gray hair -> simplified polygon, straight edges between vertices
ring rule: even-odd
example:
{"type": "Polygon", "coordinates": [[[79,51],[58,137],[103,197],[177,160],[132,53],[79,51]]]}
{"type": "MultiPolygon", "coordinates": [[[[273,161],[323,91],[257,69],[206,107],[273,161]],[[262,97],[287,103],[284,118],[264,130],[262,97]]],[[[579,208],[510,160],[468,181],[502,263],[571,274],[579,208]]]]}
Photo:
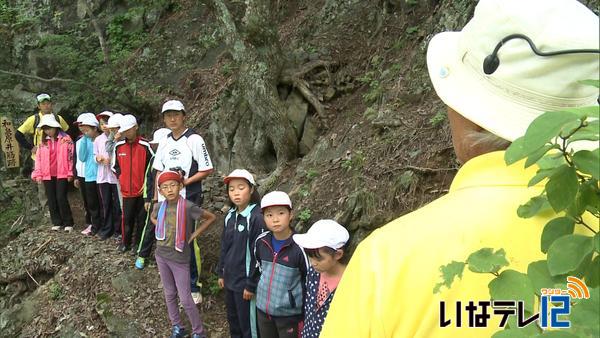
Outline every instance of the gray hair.
{"type": "Polygon", "coordinates": [[[486,130],[483,129],[479,131],[468,131],[465,136],[465,140],[469,143],[474,147],[483,147],[491,152],[491,151],[495,151],[504,150],[510,146],[511,142],[504,139],[486,130]]]}

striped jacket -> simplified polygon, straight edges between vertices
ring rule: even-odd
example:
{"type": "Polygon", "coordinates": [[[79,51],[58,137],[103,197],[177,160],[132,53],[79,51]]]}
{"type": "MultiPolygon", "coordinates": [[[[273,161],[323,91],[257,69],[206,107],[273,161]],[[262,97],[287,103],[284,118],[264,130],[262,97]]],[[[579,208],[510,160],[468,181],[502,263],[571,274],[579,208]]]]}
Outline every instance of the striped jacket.
{"type": "Polygon", "coordinates": [[[272,247],[272,232],[266,232],[257,237],[255,248],[255,255],[259,272],[255,275],[255,279],[259,279],[256,294],[256,305],[258,309],[270,316],[294,316],[303,314],[305,281],[309,263],[304,251],[293,241],[291,236],[285,242],[278,253],[275,253],[272,247]]]}

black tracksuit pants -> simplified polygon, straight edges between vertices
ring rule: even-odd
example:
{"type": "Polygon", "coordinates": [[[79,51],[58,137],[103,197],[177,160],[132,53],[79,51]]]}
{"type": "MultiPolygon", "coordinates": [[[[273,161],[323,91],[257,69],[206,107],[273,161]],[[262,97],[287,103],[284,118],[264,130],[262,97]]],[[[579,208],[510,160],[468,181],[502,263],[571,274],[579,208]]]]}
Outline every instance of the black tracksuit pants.
{"type": "Polygon", "coordinates": [[[67,196],[68,187],[69,181],[65,178],[58,179],[54,176],[49,180],[43,180],[44,189],[48,200],[48,205],[53,226],[68,227],[72,227],[74,223],[70,207],[67,196]]]}
{"type": "Polygon", "coordinates": [[[84,190],[86,197],[91,220],[92,228],[92,234],[96,234],[100,229],[103,223],[100,204],[99,199],[99,194],[96,182],[92,181],[93,182],[86,182],[81,186],[84,190]]]}
{"type": "Polygon", "coordinates": [[[91,224],[91,216],[88,207],[87,196],[85,192],[85,189],[84,184],[85,180],[84,177],[79,177],[75,178],[80,182],[79,190],[81,194],[82,199],[85,213],[85,226],[91,224]]]}
{"type": "Polygon", "coordinates": [[[123,215],[122,242],[127,249],[132,247],[137,248],[140,242],[146,216],[146,212],[144,208],[144,198],[140,196],[138,197],[123,197],[123,215]]]}
{"type": "Polygon", "coordinates": [[[144,228],[142,232],[140,245],[138,245],[137,252],[138,256],[145,258],[149,258],[152,248],[155,241],[155,225],[151,222],[150,217],[152,211],[155,204],[153,202],[150,206],[149,210],[146,215],[144,228]]]}
{"type": "Polygon", "coordinates": [[[116,184],[104,183],[100,183],[98,186],[99,193],[102,206],[102,213],[104,222],[100,228],[99,235],[104,238],[107,238],[113,235],[121,226],[122,217],[118,193],[118,188],[116,184]]]}

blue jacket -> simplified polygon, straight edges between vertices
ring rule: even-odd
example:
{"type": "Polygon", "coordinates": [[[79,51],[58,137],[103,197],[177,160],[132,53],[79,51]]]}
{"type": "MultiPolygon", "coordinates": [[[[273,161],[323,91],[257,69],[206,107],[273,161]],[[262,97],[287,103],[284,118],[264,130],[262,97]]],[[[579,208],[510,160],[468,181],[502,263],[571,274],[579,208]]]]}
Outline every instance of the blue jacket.
{"type": "Polygon", "coordinates": [[[77,150],[77,158],[85,164],[84,168],[85,176],[85,182],[95,182],[97,178],[97,169],[98,171],[97,163],[95,159],[93,147],[93,142],[88,136],[83,136],[82,140],[81,145],[77,150]]]}
{"type": "Polygon", "coordinates": [[[221,250],[219,262],[217,269],[218,276],[224,279],[225,287],[229,290],[242,293],[244,289],[254,293],[256,289],[256,283],[253,278],[257,268],[255,259],[253,254],[256,238],[264,231],[265,227],[262,213],[260,207],[255,204],[251,204],[239,214],[233,207],[228,213],[225,218],[224,227],[221,239],[221,250]]]}
{"type": "Polygon", "coordinates": [[[273,234],[269,231],[262,234],[258,237],[255,247],[255,255],[257,264],[261,273],[256,273],[255,280],[259,278],[256,295],[256,307],[267,315],[277,317],[301,315],[303,312],[305,281],[309,263],[304,251],[293,241],[291,236],[284,243],[279,251],[275,253],[272,247],[273,234]]]}

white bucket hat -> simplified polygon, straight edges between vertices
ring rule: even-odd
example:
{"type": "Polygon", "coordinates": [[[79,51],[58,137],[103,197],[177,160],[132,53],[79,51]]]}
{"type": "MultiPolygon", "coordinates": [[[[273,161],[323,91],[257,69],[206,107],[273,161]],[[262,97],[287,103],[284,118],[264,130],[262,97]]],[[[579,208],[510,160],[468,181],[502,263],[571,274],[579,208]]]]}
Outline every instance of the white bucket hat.
{"type": "Polygon", "coordinates": [[[597,105],[598,88],[577,83],[581,80],[599,78],[599,54],[574,54],[544,57],[535,55],[525,40],[515,39],[506,42],[498,52],[500,66],[489,76],[483,72],[483,60],[493,52],[496,45],[506,36],[517,33],[527,35],[542,52],[570,49],[599,49],[599,21],[596,15],[576,0],[480,0],[476,8],[474,16],[460,32],[443,32],[433,37],[428,46],[427,63],[430,78],[438,95],[444,103],[466,118],[503,139],[513,141],[524,134],[531,121],[546,111],[557,111],[565,108],[597,105]]]}
{"type": "Polygon", "coordinates": [[[122,133],[136,126],[137,125],[137,121],[134,115],[123,115],[119,121],[120,127],[118,131],[120,133],[122,133]]]}
{"type": "Polygon", "coordinates": [[[256,185],[253,175],[251,173],[244,169],[234,169],[229,175],[224,178],[224,181],[227,185],[231,179],[236,178],[240,178],[245,179],[250,182],[253,186],[256,185]]]}
{"type": "Polygon", "coordinates": [[[161,114],[167,111],[180,111],[185,112],[185,110],[184,106],[182,102],[178,100],[169,100],[164,103],[161,110],[161,114]]]}
{"type": "Polygon", "coordinates": [[[153,137],[151,141],[148,142],[152,144],[156,144],[160,143],[160,141],[166,138],[171,132],[171,130],[167,128],[159,128],[161,129],[157,129],[153,134],[153,137]]]}
{"type": "Polygon", "coordinates": [[[81,113],[77,118],[75,122],[73,123],[79,124],[85,119],[89,117],[90,115],[93,118],[95,118],[95,115],[91,113],[81,113]]]}
{"type": "Polygon", "coordinates": [[[107,123],[107,127],[110,128],[119,128],[120,126],[120,120],[123,116],[123,115],[119,113],[115,113],[108,119],[107,123]]]}
{"type": "Polygon", "coordinates": [[[53,114],[44,114],[40,119],[40,121],[37,127],[37,128],[41,128],[44,126],[52,127],[57,128],[62,128],[60,124],[55,118],[53,114]]]}
{"type": "Polygon", "coordinates": [[[270,192],[263,197],[260,205],[262,210],[268,207],[277,206],[285,206],[292,210],[292,203],[290,198],[287,193],[280,191],[274,191],[270,192]]]}
{"type": "Polygon", "coordinates": [[[305,234],[296,234],[292,236],[294,241],[302,248],[311,249],[317,249],[323,247],[328,247],[336,250],[343,247],[347,242],[349,238],[349,232],[341,225],[333,220],[326,219],[315,222],[305,234]]]}

